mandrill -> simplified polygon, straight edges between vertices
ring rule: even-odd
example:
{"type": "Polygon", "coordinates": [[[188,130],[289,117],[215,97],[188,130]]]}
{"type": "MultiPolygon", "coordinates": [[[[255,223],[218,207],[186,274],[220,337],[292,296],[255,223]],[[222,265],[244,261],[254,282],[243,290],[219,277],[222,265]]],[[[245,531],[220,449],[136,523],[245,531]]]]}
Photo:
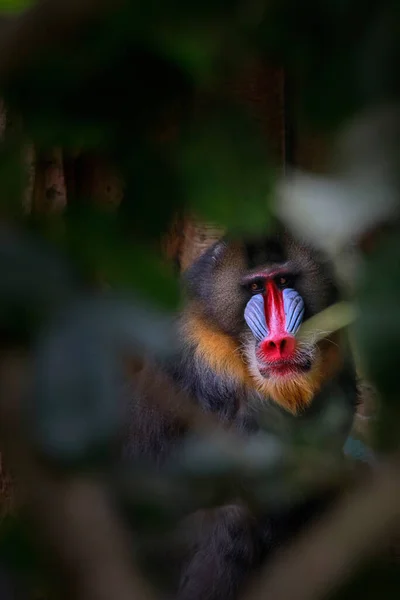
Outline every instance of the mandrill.
{"type": "MultiPolygon", "coordinates": [[[[356,375],[344,333],[335,334],[321,340],[321,332],[311,332],[297,339],[301,324],[338,300],[339,292],[331,264],[323,255],[299,241],[285,229],[279,228],[274,234],[258,240],[223,239],[207,250],[185,273],[186,305],[177,322],[179,349],[168,363],[156,367],[173,381],[175,388],[188,395],[205,411],[211,412],[224,423],[236,428],[241,435],[255,434],[262,427],[284,436],[289,431],[296,431],[335,405],[340,416],[329,432],[330,441],[340,452],[350,430],[357,401],[356,375]]],[[[249,509],[234,501],[217,509],[200,511],[193,518],[193,540],[181,565],[179,579],[174,595],[179,600],[235,600],[252,572],[309,519],[321,511],[327,499],[323,493],[323,498],[313,498],[296,506],[288,505],[263,516],[250,514],[249,509]]],[[[148,401],[149,387],[144,378],[130,407],[129,428],[125,450],[127,457],[152,459],[158,466],[176,450],[189,432],[174,410],[158,414],[153,404],[148,401]]]]}

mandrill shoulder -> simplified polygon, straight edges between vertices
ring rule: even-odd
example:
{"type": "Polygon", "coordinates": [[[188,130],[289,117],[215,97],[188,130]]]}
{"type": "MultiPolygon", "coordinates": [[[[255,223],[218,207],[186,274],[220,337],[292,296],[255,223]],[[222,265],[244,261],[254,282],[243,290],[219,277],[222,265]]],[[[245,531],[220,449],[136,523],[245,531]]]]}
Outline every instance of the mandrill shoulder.
{"type": "Polygon", "coordinates": [[[190,307],[182,316],[179,323],[180,350],[167,367],[168,372],[179,387],[204,409],[217,413],[223,420],[233,420],[244,401],[250,377],[246,370],[245,365],[240,355],[240,344],[205,319],[195,307],[190,307]]]}

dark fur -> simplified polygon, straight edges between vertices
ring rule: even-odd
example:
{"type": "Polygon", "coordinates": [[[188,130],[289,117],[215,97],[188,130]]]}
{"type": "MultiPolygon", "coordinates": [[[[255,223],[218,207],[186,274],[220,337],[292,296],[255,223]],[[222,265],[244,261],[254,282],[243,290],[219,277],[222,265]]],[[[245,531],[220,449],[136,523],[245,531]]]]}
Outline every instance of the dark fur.
{"type": "Polygon", "coordinates": [[[296,288],[306,302],[306,319],[332,304],[338,297],[338,291],[330,263],[320,254],[303,244],[299,244],[285,231],[270,240],[247,243],[233,241],[229,244],[225,241],[217,242],[186,272],[185,279],[189,297],[201,300],[204,315],[213,321],[217,326],[230,335],[239,335],[243,330],[243,318],[244,308],[250,296],[240,284],[245,275],[266,266],[288,263],[288,270],[294,274],[296,288]]]}
{"type": "MultiPolygon", "coordinates": [[[[243,316],[244,308],[249,298],[249,292],[242,286],[243,278],[263,266],[285,264],[295,277],[295,285],[305,301],[306,319],[328,306],[338,298],[338,291],[330,264],[313,250],[294,241],[287,233],[282,232],[274,238],[246,244],[240,241],[222,241],[210,248],[185,274],[188,297],[188,307],[182,318],[183,324],[192,310],[212,326],[238,340],[247,333],[243,316]]],[[[267,557],[272,550],[292,535],[325,504],[325,497],[323,502],[318,500],[260,519],[249,514],[244,508],[237,506],[222,507],[218,510],[194,516],[192,522],[193,544],[184,561],[177,598],[181,600],[233,600],[251,572],[267,557]]],[[[213,412],[223,420],[236,425],[241,433],[245,435],[258,430],[257,393],[242,381],[236,382],[222,373],[217,373],[203,360],[196,356],[195,345],[183,337],[181,350],[159,377],[170,376],[179,390],[189,394],[204,410],[213,412]]],[[[153,375],[141,382],[145,394],[133,403],[130,424],[130,435],[126,450],[127,455],[150,458],[160,463],[166,458],[188,431],[174,408],[162,413],[147,400],[157,379],[153,375]]],[[[304,414],[295,418],[273,404],[268,405],[271,429],[285,435],[290,428],[296,428],[321,411],[336,393],[345,398],[346,417],[333,436],[333,442],[340,451],[351,424],[356,398],[355,376],[351,361],[347,360],[334,379],[327,382],[304,414]]]]}

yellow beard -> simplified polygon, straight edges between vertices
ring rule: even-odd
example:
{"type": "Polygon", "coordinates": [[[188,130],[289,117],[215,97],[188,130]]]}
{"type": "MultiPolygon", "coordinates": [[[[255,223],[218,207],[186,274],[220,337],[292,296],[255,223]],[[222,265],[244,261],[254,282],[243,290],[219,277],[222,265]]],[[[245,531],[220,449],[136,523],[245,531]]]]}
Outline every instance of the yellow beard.
{"type": "Polygon", "coordinates": [[[342,363],[342,352],[338,342],[338,336],[331,336],[331,340],[323,340],[318,343],[318,351],[311,370],[306,373],[298,373],[279,377],[263,378],[256,368],[250,369],[241,353],[239,344],[231,337],[204,321],[204,319],[193,313],[186,322],[185,331],[187,339],[196,345],[195,354],[219,374],[229,376],[234,380],[253,390],[266,399],[271,399],[287,411],[295,415],[308,407],[321,388],[322,384],[331,378],[339,369],[342,363]]]}

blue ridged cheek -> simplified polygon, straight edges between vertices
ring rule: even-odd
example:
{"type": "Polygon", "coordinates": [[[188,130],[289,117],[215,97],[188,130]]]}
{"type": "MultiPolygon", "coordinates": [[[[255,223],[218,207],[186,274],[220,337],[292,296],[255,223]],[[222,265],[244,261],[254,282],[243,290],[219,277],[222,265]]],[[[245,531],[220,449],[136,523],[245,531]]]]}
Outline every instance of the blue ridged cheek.
{"type": "MultiPolygon", "coordinates": [[[[250,299],[245,308],[244,315],[245,320],[256,340],[260,342],[270,334],[267,326],[265,317],[264,300],[262,294],[257,294],[250,299]]],[[[283,292],[283,301],[285,317],[285,328],[286,332],[294,336],[297,332],[302,322],[304,314],[304,302],[301,296],[293,289],[285,289],[283,292]]]]}
{"type": "Polygon", "coordinates": [[[295,335],[300,327],[304,316],[304,301],[298,292],[293,289],[285,289],[283,292],[283,298],[285,317],[285,326],[287,333],[295,335]]]}
{"type": "Polygon", "coordinates": [[[262,294],[257,294],[250,299],[245,308],[244,315],[245,320],[252,332],[256,340],[260,342],[268,336],[268,330],[265,318],[264,305],[264,300],[262,294]]]}

